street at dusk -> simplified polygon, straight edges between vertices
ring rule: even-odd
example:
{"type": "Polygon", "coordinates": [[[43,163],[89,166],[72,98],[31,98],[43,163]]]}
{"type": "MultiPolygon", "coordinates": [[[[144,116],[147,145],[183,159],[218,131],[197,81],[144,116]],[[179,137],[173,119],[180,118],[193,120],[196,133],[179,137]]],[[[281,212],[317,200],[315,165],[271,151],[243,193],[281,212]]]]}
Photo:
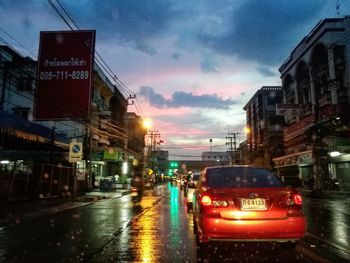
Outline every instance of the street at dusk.
{"type": "Polygon", "coordinates": [[[309,262],[332,263],[350,262],[350,84],[350,2],[346,0],[200,0],[0,0],[0,181],[0,262],[9,263],[92,262],[309,262]]]}
{"type": "MultiPolygon", "coordinates": [[[[215,262],[219,259],[224,262],[342,262],[340,256],[335,257],[339,261],[332,261],[331,254],[335,247],[342,246],[345,251],[349,251],[346,245],[350,242],[337,244],[336,238],[337,234],[336,229],[327,230],[317,238],[326,238],[330,241],[334,240],[334,248],[331,241],[327,246],[320,246],[307,237],[296,249],[291,251],[283,248],[278,244],[238,243],[233,246],[221,244],[206,254],[199,254],[196,250],[196,243],[193,231],[192,213],[186,207],[183,192],[176,186],[166,184],[157,186],[154,190],[147,190],[139,204],[134,204],[129,194],[97,202],[68,210],[1,226],[1,262],[8,262],[173,262],[215,262]]],[[[336,214],[345,220],[337,224],[346,225],[342,231],[342,236],[349,238],[349,215],[330,205],[329,209],[324,207],[330,217],[336,214]]],[[[316,233],[313,229],[325,229],[326,226],[321,224],[319,219],[310,224],[310,233],[316,233]]],[[[325,212],[319,211],[317,217],[321,216],[325,212]]],[[[308,199],[308,202],[318,202],[314,199],[308,199]]]]}

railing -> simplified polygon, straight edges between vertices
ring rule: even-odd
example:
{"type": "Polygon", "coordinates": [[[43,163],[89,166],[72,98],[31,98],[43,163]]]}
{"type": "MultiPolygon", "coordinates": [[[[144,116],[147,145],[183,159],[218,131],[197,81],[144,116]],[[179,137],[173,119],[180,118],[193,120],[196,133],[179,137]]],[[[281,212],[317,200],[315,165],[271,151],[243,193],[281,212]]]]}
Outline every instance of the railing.
{"type": "MultiPolygon", "coordinates": [[[[74,195],[74,170],[72,167],[46,164],[34,164],[31,172],[25,172],[13,170],[11,171],[0,171],[0,202],[4,202],[17,200],[36,199],[59,197],[69,197],[74,195]]],[[[84,183],[78,181],[76,188],[77,193],[79,194],[86,190],[84,183]]]]}

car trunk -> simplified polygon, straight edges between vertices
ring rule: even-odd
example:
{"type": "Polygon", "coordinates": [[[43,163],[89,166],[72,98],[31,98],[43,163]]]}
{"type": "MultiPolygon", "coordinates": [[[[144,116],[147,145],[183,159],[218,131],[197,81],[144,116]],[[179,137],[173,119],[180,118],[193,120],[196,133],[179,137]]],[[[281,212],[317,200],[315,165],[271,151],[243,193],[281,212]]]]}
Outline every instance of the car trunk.
{"type": "Polygon", "coordinates": [[[228,207],[219,207],[217,208],[222,218],[229,219],[244,220],[277,219],[286,218],[288,211],[288,206],[291,194],[291,190],[286,187],[280,187],[276,188],[270,188],[232,189],[218,189],[213,191],[213,196],[228,201],[228,207]]]}

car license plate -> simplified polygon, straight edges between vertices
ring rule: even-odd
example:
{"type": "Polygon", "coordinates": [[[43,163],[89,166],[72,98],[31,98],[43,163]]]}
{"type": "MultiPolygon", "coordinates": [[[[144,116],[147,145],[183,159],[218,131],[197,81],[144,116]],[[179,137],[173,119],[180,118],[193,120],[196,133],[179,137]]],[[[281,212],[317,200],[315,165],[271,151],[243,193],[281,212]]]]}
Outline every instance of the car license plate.
{"type": "Polygon", "coordinates": [[[267,208],[266,204],[266,200],[262,198],[246,199],[242,198],[241,201],[241,210],[266,210],[267,208]]]}

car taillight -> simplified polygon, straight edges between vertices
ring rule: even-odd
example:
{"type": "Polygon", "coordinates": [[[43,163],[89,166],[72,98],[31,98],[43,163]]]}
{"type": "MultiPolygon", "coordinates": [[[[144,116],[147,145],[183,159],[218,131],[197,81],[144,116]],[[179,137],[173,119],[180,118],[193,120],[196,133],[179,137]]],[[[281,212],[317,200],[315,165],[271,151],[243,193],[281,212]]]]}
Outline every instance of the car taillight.
{"type": "Polygon", "coordinates": [[[303,216],[302,203],[302,196],[299,194],[292,194],[290,197],[290,201],[289,203],[287,215],[290,217],[298,217],[303,216]]]}
{"type": "Polygon", "coordinates": [[[214,200],[213,203],[214,206],[217,207],[227,207],[228,205],[227,201],[223,200],[214,200]]]}
{"type": "Polygon", "coordinates": [[[212,201],[210,197],[211,196],[205,195],[203,197],[202,195],[201,201],[202,205],[207,206],[208,206],[212,205],[212,201]]]}
{"type": "Polygon", "coordinates": [[[302,204],[302,196],[299,194],[293,193],[295,194],[287,195],[280,200],[279,204],[282,206],[295,206],[293,205],[301,206],[302,204]]]}
{"type": "Polygon", "coordinates": [[[297,205],[302,205],[302,196],[299,194],[293,194],[292,197],[293,203],[297,205]]]}
{"type": "Polygon", "coordinates": [[[201,199],[201,204],[204,206],[223,207],[227,207],[228,205],[227,201],[221,198],[216,197],[212,197],[208,195],[203,195],[201,199]]]}

